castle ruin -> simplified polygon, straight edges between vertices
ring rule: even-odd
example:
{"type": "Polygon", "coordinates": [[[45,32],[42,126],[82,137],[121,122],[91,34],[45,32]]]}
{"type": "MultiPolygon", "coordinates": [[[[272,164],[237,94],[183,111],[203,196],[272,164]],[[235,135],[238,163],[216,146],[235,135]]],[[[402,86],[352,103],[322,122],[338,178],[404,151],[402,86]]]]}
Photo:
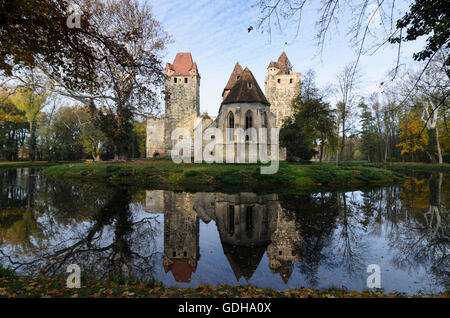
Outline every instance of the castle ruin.
{"type": "MultiPolygon", "coordinates": [[[[243,69],[237,62],[222,93],[222,101],[216,118],[205,114],[200,116],[200,76],[196,62],[193,61],[191,53],[178,53],[172,64],[167,63],[165,70],[165,114],[160,118],[151,118],[147,120],[147,158],[161,157],[168,156],[173,148],[175,141],[171,139],[173,131],[177,128],[187,128],[194,136],[194,129],[200,125],[202,132],[210,127],[219,128],[223,137],[216,140],[216,145],[213,149],[209,149],[211,156],[220,153],[227,158],[228,152],[236,158],[239,149],[245,149],[245,162],[251,162],[249,149],[252,143],[259,147],[260,136],[252,136],[248,132],[242,140],[234,133],[234,129],[243,128],[247,132],[249,128],[255,128],[256,134],[260,134],[258,128],[267,128],[270,134],[270,128],[281,128],[282,123],[285,118],[292,115],[291,105],[293,100],[300,92],[301,74],[293,72],[292,66],[284,51],[276,62],[270,62],[268,67],[265,82],[265,95],[261,90],[251,71],[247,68],[243,69]]],[[[286,157],[286,149],[280,149],[279,159],[283,161],[286,157]]],[[[268,155],[272,156],[270,143],[272,139],[268,135],[267,140],[268,155]]],[[[202,149],[207,146],[203,140],[202,149]]],[[[211,140],[217,136],[210,136],[211,140]]]]}

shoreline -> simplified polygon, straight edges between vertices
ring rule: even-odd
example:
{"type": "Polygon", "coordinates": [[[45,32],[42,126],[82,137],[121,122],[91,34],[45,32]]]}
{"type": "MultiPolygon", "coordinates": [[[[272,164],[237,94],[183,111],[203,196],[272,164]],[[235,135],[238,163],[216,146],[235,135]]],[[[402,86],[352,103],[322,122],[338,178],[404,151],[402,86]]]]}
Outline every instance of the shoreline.
{"type": "Polygon", "coordinates": [[[46,168],[41,172],[43,176],[56,180],[65,181],[101,182],[108,184],[133,186],[160,187],[173,190],[207,190],[211,191],[218,190],[224,191],[236,189],[259,192],[264,191],[274,191],[278,193],[322,190],[351,189],[358,189],[366,187],[388,185],[400,182],[406,178],[403,174],[390,170],[364,166],[344,165],[337,167],[333,164],[300,164],[284,162],[280,162],[279,172],[272,175],[260,175],[260,164],[177,164],[167,160],[151,160],[147,162],[143,161],[118,163],[105,162],[56,165],[46,168]]]}

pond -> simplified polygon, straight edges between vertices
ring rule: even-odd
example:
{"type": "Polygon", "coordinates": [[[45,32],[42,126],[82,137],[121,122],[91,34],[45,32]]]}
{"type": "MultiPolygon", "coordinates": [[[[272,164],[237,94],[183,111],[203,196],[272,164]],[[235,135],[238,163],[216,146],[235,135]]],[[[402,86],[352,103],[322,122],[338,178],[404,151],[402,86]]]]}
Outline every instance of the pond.
{"type": "Polygon", "coordinates": [[[13,267],[21,274],[49,276],[64,273],[70,264],[78,264],[85,273],[98,278],[131,276],[146,280],[153,277],[168,286],[195,287],[201,284],[245,284],[282,290],[290,288],[322,288],[335,287],[361,291],[367,289],[367,265],[378,264],[381,270],[381,286],[386,292],[433,293],[448,290],[450,280],[448,215],[450,204],[450,176],[443,173],[419,173],[411,171],[408,179],[403,184],[355,191],[320,192],[292,195],[267,193],[181,192],[153,189],[137,189],[100,184],[75,184],[52,181],[43,177],[34,169],[0,169],[0,264],[13,267]]]}

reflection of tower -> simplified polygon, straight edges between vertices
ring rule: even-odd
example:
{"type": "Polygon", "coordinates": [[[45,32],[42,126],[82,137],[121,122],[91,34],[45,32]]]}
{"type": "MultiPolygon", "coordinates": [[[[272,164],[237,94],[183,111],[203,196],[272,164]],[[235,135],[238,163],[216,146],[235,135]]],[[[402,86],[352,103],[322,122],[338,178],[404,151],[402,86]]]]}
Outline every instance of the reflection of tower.
{"type": "Polygon", "coordinates": [[[281,207],[278,210],[276,230],[272,235],[270,244],[267,249],[267,254],[269,258],[269,267],[273,273],[279,273],[285,283],[287,283],[292,273],[293,265],[301,259],[302,245],[302,239],[296,228],[294,220],[290,220],[281,207]]]}
{"type": "Polygon", "coordinates": [[[194,204],[194,195],[186,193],[176,193],[168,191],[147,191],[147,212],[160,212],[164,213],[164,266],[165,272],[171,271],[174,277],[177,282],[189,282],[191,277],[192,273],[196,271],[197,263],[200,256],[199,247],[199,219],[197,213],[193,210],[194,204]]]}
{"type": "Polygon", "coordinates": [[[274,209],[276,196],[272,195],[259,196],[252,193],[242,193],[233,195],[223,194],[216,194],[216,222],[219,231],[224,252],[238,281],[243,275],[246,280],[250,279],[260,262],[274,229],[276,213],[274,209]]]}

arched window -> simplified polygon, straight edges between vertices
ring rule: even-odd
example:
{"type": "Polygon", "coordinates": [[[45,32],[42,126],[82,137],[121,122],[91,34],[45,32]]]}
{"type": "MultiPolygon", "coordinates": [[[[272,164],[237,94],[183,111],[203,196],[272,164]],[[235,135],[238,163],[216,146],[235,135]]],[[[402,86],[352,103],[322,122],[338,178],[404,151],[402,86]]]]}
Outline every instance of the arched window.
{"type": "Polygon", "coordinates": [[[228,140],[234,140],[234,125],[235,127],[234,120],[234,116],[232,111],[230,111],[228,115],[228,121],[227,128],[229,128],[228,133],[228,140]]]}
{"type": "Polygon", "coordinates": [[[228,128],[234,128],[234,117],[233,112],[230,111],[228,117],[228,128]]]}
{"type": "Polygon", "coordinates": [[[248,111],[247,112],[245,118],[245,129],[252,128],[253,126],[252,112],[250,110],[248,111]]]}
{"type": "MultiPolygon", "coordinates": [[[[245,128],[246,130],[253,127],[253,122],[252,113],[249,109],[249,111],[247,111],[245,118],[245,128]]],[[[245,136],[245,140],[248,141],[249,141],[249,136],[248,132],[245,136]]]]}

